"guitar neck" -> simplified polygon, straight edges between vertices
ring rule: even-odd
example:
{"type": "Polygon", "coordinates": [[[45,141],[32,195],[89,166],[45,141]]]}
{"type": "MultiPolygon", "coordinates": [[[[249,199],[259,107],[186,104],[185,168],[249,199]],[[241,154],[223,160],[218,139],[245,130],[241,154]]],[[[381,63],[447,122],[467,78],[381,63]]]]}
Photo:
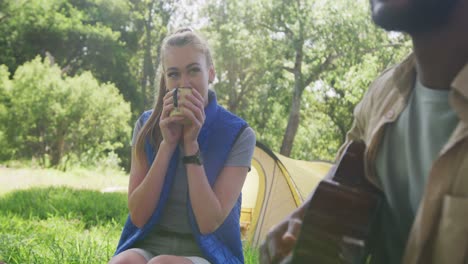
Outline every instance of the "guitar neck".
{"type": "Polygon", "coordinates": [[[376,190],[366,179],[364,175],[364,158],[365,145],[361,142],[352,142],[345,150],[339,160],[334,174],[331,180],[324,180],[320,182],[306,210],[300,235],[293,253],[292,263],[364,263],[366,258],[366,245],[372,229],[372,224],[375,219],[380,197],[376,190]]]}
{"type": "Polygon", "coordinates": [[[364,191],[377,192],[376,188],[365,178],[364,159],[364,155],[366,147],[364,142],[360,141],[352,141],[346,148],[337,163],[338,165],[332,180],[340,184],[344,185],[364,191]]]}

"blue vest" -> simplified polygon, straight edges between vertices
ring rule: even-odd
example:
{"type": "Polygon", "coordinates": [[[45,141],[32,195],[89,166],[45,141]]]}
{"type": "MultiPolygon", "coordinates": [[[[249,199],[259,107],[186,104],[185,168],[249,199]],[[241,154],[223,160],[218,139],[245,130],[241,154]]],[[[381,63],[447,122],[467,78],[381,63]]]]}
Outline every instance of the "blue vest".
{"type": "MultiPolygon", "coordinates": [[[[205,110],[206,119],[198,137],[198,141],[204,162],[204,168],[209,182],[212,187],[223,168],[231,149],[240,133],[247,125],[245,121],[229,112],[217,104],[215,93],[209,90],[209,95],[210,101],[205,110]]],[[[239,223],[241,204],[241,195],[238,200],[222,225],[214,232],[203,236],[200,232],[190,203],[188,203],[189,217],[194,237],[206,259],[215,264],[242,263],[244,262],[239,223]]],[[[132,247],[134,243],[144,238],[160,220],[161,216],[169,195],[175,174],[179,155],[177,148],[170,161],[169,165],[158,204],[150,219],[141,229],[135,226],[129,216],[126,221],[115,255],[132,247]]],[[[148,163],[151,165],[156,153],[148,140],[146,140],[145,147],[148,163]]],[[[153,111],[149,110],[142,114],[141,118],[145,123],[153,111]]]]}

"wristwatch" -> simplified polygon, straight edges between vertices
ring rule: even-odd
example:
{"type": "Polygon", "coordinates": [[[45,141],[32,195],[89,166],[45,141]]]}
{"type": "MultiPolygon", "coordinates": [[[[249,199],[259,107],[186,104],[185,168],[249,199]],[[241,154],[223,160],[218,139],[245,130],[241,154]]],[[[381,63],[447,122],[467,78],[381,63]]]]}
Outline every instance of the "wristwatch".
{"type": "Polygon", "coordinates": [[[202,156],[201,158],[200,150],[198,150],[194,155],[184,156],[182,159],[183,163],[186,164],[193,164],[202,165],[203,163],[202,156]]]}

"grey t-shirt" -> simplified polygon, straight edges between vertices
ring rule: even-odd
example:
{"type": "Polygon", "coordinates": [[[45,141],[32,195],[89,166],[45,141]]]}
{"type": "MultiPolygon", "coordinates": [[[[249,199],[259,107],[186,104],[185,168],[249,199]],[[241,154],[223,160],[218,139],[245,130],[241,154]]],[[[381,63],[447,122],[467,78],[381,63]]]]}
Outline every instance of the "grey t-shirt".
{"type": "Polygon", "coordinates": [[[400,263],[409,233],[421,200],[433,161],[437,158],[438,154],[451,135],[458,121],[458,117],[449,104],[448,97],[449,90],[436,90],[425,87],[417,80],[408,104],[396,122],[387,125],[377,156],[376,163],[377,175],[386,194],[387,202],[384,206],[382,221],[385,240],[380,242],[384,247],[386,260],[378,263],[400,263]]]}
{"type": "MultiPolygon", "coordinates": [[[[199,248],[194,239],[190,234],[192,233],[189,221],[187,209],[187,203],[189,202],[188,193],[188,184],[186,170],[183,163],[179,162],[177,167],[173,185],[169,195],[168,201],[164,209],[161,220],[149,234],[142,241],[138,242],[135,246],[149,251],[155,255],[162,254],[171,254],[191,256],[203,256],[199,248]],[[175,237],[169,237],[167,231],[183,235],[175,237]]],[[[224,166],[233,166],[246,167],[250,168],[256,139],[255,134],[252,128],[247,127],[239,136],[232,148],[226,161],[224,166]]],[[[137,121],[133,135],[132,144],[136,143],[136,136],[141,128],[140,122],[137,121]]],[[[182,151],[179,152],[181,159],[183,154],[182,146],[178,146],[182,151]]]]}

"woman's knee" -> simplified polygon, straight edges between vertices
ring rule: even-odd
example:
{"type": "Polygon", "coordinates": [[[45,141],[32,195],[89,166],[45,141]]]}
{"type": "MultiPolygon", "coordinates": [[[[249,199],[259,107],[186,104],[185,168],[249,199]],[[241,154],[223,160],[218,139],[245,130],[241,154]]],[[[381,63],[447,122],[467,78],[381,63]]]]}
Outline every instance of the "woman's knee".
{"type": "Polygon", "coordinates": [[[145,258],[136,252],[135,252],[131,250],[127,250],[123,252],[122,252],[111,259],[108,264],[146,264],[147,262],[145,258]]]}
{"type": "Polygon", "coordinates": [[[194,264],[188,259],[183,257],[171,255],[158,255],[150,260],[148,263],[149,264],[194,264]]]}

